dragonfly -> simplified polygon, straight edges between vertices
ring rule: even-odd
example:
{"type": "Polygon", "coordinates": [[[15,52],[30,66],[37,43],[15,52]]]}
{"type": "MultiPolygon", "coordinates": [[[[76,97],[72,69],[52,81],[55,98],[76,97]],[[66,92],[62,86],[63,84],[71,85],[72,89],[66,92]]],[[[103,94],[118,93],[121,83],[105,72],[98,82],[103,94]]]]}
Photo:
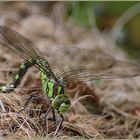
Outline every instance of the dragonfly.
{"type": "MultiPolygon", "coordinates": [[[[58,74],[55,73],[50,65],[48,61],[34,44],[28,39],[21,34],[10,28],[4,25],[0,25],[0,44],[6,48],[7,48],[20,57],[24,59],[24,60],[20,66],[19,70],[16,73],[11,83],[0,87],[0,92],[7,93],[9,93],[16,89],[20,83],[20,82],[27,71],[30,67],[35,66],[40,72],[40,77],[42,85],[43,92],[44,94],[48,99],[50,104],[50,108],[48,109],[47,114],[51,111],[56,112],[60,115],[61,119],[60,126],[61,126],[64,120],[63,114],[68,111],[71,105],[71,102],[68,96],[65,91],[65,90],[67,86],[70,81],[69,79],[75,79],[85,81],[83,82],[92,81],[98,79],[107,79],[135,77],[140,75],[140,66],[137,64],[132,63],[118,60],[114,58],[93,58],[91,62],[89,63],[81,64],[67,67],[65,70],[58,74]]],[[[26,105],[29,103],[30,98],[27,102],[26,105]]]]}

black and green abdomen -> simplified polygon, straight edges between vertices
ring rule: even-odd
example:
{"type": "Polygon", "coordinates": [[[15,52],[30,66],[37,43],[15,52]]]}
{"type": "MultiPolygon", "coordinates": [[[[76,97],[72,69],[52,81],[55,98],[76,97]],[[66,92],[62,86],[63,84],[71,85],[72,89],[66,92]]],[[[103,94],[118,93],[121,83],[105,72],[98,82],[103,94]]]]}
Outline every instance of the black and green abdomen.
{"type": "Polygon", "coordinates": [[[29,67],[33,66],[36,62],[36,60],[34,59],[30,59],[29,61],[25,61],[21,64],[20,68],[16,73],[12,82],[9,84],[5,86],[1,86],[0,88],[0,92],[8,93],[14,90],[19,84],[21,80],[27,71],[29,67]]]}
{"type": "Polygon", "coordinates": [[[19,85],[21,80],[29,68],[35,65],[38,66],[40,71],[41,71],[44,64],[45,64],[46,68],[46,74],[45,74],[48,78],[48,80],[50,75],[52,77],[54,75],[50,67],[49,66],[47,61],[43,59],[36,58],[32,58],[28,60],[25,60],[21,65],[19,69],[16,73],[12,82],[9,84],[5,86],[1,86],[0,88],[0,92],[8,93],[12,91],[19,85]]]}

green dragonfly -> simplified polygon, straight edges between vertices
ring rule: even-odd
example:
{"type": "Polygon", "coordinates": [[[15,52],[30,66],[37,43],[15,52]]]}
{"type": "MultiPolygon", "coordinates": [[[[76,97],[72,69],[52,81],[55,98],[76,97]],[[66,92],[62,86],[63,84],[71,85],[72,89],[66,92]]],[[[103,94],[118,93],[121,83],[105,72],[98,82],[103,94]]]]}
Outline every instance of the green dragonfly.
{"type": "MultiPolygon", "coordinates": [[[[7,93],[8,93],[14,90],[19,85],[21,80],[27,71],[31,66],[35,66],[40,72],[40,76],[44,93],[48,98],[50,103],[50,107],[47,112],[47,115],[50,110],[56,111],[59,114],[62,119],[60,124],[62,124],[63,120],[63,113],[67,112],[71,104],[69,99],[65,92],[65,88],[68,84],[69,83],[69,79],[76,79],[84,81],[91,81],[97,79],[106,79],[123,78],[139,76],[140,74],[140,67],[139,65],[114,59],[115,58],[95,58],[89,63],[77,65],[69,67],[58,75],[56,75],[52,69],[49,63],[33,43],[22,35],[6,26],[0,26],[0,44],[5,47],[9,49],[20,57],[24,59],[24,60],[16,74],[13,80],[10,84],[3,86],[0,87],[0,92],[7,93]]],[[[28,100],[27,104],[30,101],[28,100]]]]}

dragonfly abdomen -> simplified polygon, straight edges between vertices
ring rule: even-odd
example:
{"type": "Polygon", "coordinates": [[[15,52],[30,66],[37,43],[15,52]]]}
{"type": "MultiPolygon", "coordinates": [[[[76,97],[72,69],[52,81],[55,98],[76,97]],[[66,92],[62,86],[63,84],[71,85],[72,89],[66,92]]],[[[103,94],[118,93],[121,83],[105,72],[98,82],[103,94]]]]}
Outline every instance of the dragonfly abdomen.
{"type": "Polygon", "coordinates": [[[21,80],[27,71],[29,67],[33,66],[36,62],[34,59],[30,59],[29,61],[25,61],[21,64],[20,68],[16,73],[12,82],[9,84],[5,86],[1,86],[0,88],[0,92],[8,93],[13,91],[19,84],[21,80]]]}

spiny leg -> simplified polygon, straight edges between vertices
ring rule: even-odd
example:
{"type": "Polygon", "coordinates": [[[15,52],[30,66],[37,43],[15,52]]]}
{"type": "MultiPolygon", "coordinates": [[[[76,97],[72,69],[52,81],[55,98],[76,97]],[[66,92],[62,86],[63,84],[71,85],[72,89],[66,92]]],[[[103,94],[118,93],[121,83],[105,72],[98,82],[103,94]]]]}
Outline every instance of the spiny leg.
{"type": "Polygon", "coordinates": [[[58,131],[61,127],[64,120],[64,118],[62,114],[59,114],[61,118],[60,122],[55,131],[54,135],[55,137],[58,131]]]}
{"type": "Polygon", "coordinates": [[[39,97],[35,95],[31,95],[26,102],[23,109],[19,110],[18,114],[26,109],[30,102],[35,98],[39,98],[39,97]]]}
{"type": "Polygon", "coordinates": [[[55,111],[52,107],[52,112],[53,120],[55,123],[56,126],[56,119],[55,115],[55,111]]]}
{"type": "Polygon", "coordinates": [[[61,118],[61,120],[58,128],[61,128],[62,124],[64,120],[64,118],[62,114],[59,114],[61,118]]]}
{"type": "Polygon", "coordinates": [[[52,106],[50,106],[47,111],[45,115],[45,127],[47,124],[47,120],[52,121],[54,121],[55,129],[56,127],[56,122],[55,111],[52,106]],[[52,111],[52,117],[48,118],[49,112],[52,111]]]}
{"type": "Polygon", "coordinates": [[[47,118],[49,114],[50,110],[51,112],[52,106],[50,106],[47,111],[45,115],[45,127],[47,124],[47,118]]]}
{"type": "MultiPolygon", "coordinates": [[[[56,121],[55,114],[55,112],[53,108],[52,109],[52,117],[48,118],[48,120],[52,121],[56,121]]],[[[48,110],[46,114],[45,113],[45,118],[47,118],[48,114],[48,110]]]]}
{"type": "Polygon", "coordinates": [[[51,118],[47,118],[49,119],[47,120],[54,121],[55,128],[57,125],[56,124],[56,120],[55,111],[52,107],[52,117],[51,118]]]}

